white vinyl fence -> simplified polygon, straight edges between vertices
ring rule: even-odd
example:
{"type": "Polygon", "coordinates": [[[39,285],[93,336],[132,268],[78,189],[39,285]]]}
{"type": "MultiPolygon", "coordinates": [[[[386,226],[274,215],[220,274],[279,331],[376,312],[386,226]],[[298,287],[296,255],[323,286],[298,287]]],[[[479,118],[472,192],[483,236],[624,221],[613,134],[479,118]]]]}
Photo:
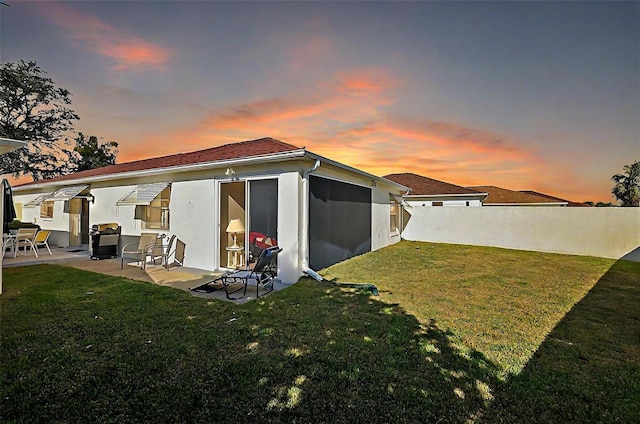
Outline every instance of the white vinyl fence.
{"type": "Polygon", "coordinates": [[[532,207],[406,207],[411,215],[402,234],[403,238],[408,240],[501,247],[506,248],[593,256],[617,259],[640,246],[640,208],[532,207]]]}

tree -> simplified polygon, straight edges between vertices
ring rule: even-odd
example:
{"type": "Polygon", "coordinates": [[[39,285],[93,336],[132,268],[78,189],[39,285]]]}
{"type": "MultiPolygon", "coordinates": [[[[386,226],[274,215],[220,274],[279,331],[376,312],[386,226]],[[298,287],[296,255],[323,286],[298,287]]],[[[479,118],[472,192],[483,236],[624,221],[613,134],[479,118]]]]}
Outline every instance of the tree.
{"type": "Polygon", "coordinates": [[[611,178],[615,183],[612,193],[621,204],[624,207],[640,207],[640,161],[639,161],[623,166],[624,174],[615,174],[611,178]]]}
{"type": "Polygon", "coordinates": [[[14,176],[31,175],[36,181],[43,178],[50,178],[64,174],[69,172],[63,146],[65,133],[72,130],[74,122],[80,118],[70,107],[70,92],[55,85],[52,79],[43,76],[45,74],[35,62],[21,60],[14,63],[7,63],[0,66],[0,136],[29,142],[28,146],[0,157],[0,174],[10,174],[14,176]]]}
{"type": "Polygon", "coordinates": [[[87,139],[81,131],[75,139],[75,146],[72,152],[69,152],[69,161],[72,172],[77,172],[115,164],[116,160],[118,143],[114,141],[100,143],[96,136],[89,136],[87,139]]]}

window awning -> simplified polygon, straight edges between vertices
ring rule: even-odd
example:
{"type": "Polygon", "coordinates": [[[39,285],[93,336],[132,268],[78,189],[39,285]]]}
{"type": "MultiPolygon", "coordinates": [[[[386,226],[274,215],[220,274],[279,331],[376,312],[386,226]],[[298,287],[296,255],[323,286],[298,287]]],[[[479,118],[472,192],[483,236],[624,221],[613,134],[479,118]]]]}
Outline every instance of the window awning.
{"type": "Polygon", "coordinates": [[[66,187],[58,190],[49,195],[45,200],[67,201],[75,197],[84,190],[90,186],[88,185],[81,185],[77,186],[66,187]]]}
{"type": "Polygon", "coordinates": [[[32,200],[24,204],[23,207],[27,208],[39,206],[43,201],[48,200],[46,199],[54,193],[48,193],[39,196],[32,200]]]}
{"type": "Polygon", "coordinates": [[[148,205],[171,183],[167,182],[163,182],[161,183],[155,183],[138,185],[136,189],[131,192],[126,196],[120,199],[116,203],[117,206],[134,205],[148,205]]]}
{"type": "Polygon", "coordinates": [[[396,202],[400,204],[406,208],[411,208],[411,205],[407,203],[403,197],[401,196],[396,195],[392,195],[392,196],[396,202]]]}

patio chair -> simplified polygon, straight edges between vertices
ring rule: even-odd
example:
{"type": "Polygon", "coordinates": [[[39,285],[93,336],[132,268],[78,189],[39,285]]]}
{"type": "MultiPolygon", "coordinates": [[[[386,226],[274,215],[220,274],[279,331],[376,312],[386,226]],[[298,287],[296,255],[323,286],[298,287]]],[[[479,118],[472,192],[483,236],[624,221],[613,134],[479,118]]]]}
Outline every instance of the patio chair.
{"type": "Polygon", "coordinates": [[[19,250],[20,246],[23,246],[25,257],[27,254],[27,248],[30,248],[34,253],[36,257],[38,257],[38,253],[35,247],[34,242],[38,229],[39,228],[20,228],[17,233],[15,237],[14,243],[14,258],[16,257],[19,250]]]}
{"type": "Polygon", "coordinates": [[[3,234],[3,256],[5,255],[8,248],[10,248],[10,253],[13,254],[15,250],[15,235],[9,234],[3,234]]]}
{"type": "Polygon", "coordinates": [[[166,254],[164,260],[164,266],[168,272],[170,265],[174,265],[178,264],[179,266],[183,266],[184,262],[186,248],[186,244],[180,239],[176,239],[176,248],[172,251],[170,250],[171,246],[171,242],[174,237],[171,239],[169,245],[169,249],[167,249],[166,254]],[[174,258],[172,263],[169,263],[169,258],[172,254],[174,258]]]}
{"type": "Polygon", "coordinates": [[[276,260],[277,256],[283,249],[277,246],[273,246],[263,250],[258,257],[255,265],[252,270],[238,271],[224,275],[209,283],[221,282],[225,289],[226,297],[231,300],[235,300],[240,299],[246,296],[247,288],[250,280],[256,281],[256,298],[261,297],[260,288],[267,290],[262,296],[274,290],[274,281],[277,275],[277,264],[276,260]],[[243,289],[243,295],[239,297],[231,297],[232,294],[243,289]]]}
{"type": "Polygon", "coordinates": [[[175,236],[171,237],[168,246],[163,243],[165,236],[161,235],[155,239],[155,243],[147,245],[144,252],[142,266],[144,270],[149,262],[153,262],[154,266],[156,265],[156,261],[160,260],[160,264],[164,266],[167,256],[168,251],[169,252],[175,236]]]}
{"type": "Polygon", "coordinates": [[[138,242],[136,243],[128,243],[124,245],[121,254],[121,269],[123,269],[124,265],[125,254],[135,255],[138,260],[142,265],[146,259],[146,253],[150,245],[155,247],[158,236],[156,233],[142,233],[138,242]]]}
{"type": "Polygon", "coordinates": [[[51,234],[51,230],[41,230],[37,232],[34,242],[34,244],[36,252],[39,252],[38,248],[42,247],[46,247],[46,248],[51,256],[52,254],[49,244],[48,243],[48,239],[51,234]]]}

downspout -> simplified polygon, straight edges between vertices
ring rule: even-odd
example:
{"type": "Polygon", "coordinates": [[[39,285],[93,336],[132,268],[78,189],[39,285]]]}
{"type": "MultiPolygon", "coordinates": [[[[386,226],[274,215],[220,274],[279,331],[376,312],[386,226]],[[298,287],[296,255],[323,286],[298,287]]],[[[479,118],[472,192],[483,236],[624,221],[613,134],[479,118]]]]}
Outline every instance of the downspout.
{"type": "Polygon", "coordinates": [[[303,179],[303,206],[302,227],[301,232],[302,238],[301,242],[302,248],[302,269],[305,274],[309,271],[313,272],[309,267],[309,201],[310,197],[309,192],[309,174],[317,170],[321,166],[321,162],[318,158],[312,168],[310,168],[304,171],[302,175],[303,179]]]}

